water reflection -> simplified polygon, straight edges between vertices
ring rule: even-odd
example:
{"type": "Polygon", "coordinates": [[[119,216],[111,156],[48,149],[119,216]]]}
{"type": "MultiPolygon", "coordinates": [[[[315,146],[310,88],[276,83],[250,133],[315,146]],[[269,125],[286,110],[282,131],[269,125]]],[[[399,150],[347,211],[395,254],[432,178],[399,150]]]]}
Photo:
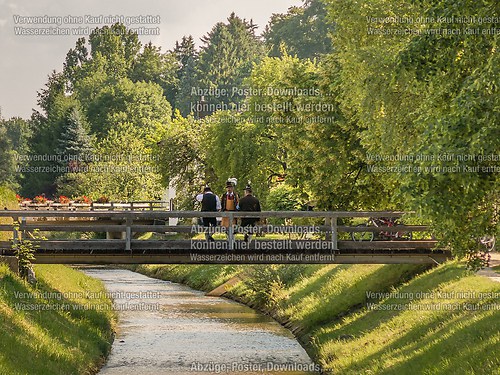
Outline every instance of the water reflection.
{"type": "Polygon", "coordinates": [[[203,293],[179,284],[154,279],[126,270],[98,268],[84,270],[91,276],[103,280],[107,289],[115,298],[115,303],[119,310],[119,322],[117,335],[108,361],[99,374],[106,375],[137,374],[207,374],[218,373],[241,374],[281,374],[296,375],[314,373],[305,370],[315,368],[304,350],[287,330],[271,319],[258,313],[247,307],[222,298],[207,297],[203,293]],[[137,296],[141,292],[148,298],[124,298],[124,296],[137,296]]]}

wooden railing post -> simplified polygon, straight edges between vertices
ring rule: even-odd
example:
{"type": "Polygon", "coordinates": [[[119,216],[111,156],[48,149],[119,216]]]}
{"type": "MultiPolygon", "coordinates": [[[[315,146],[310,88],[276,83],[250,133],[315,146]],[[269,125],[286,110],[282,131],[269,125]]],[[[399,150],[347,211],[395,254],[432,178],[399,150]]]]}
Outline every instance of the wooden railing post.
{"type": "MultiPolygon", "coordinates": [[[[325,236],[325,240],[327,241],[331,241],[332,237],[332,233],[327,230],[326,229],[325,236]]],[[[331,218],[327,216],[326,216],[324,220],[325,224],[325,226],[331,226],[331,218]]]]}
{"type": "Polygon", "coordinates": [[[22,217],[21,220],[20,226],[21,234],[21,240],[25,240],[27,238],[26,227],[26,217],[22,217]]]}
{"type": "Polygon", "coordinates": [[[125,250],[127,251],[131,251],[131,239],[132,235],[131,230],[132,220],[131,218],[127,218],[126,221],[126,233],[125,237],[126,243],[125,250]]]}
{"type": "Polygon", "coordinates": [[[338,237],[337,218],[336,216],[330,218],[331,232],[331,236],[332,250],[338,250],[338,240],[337,242],[338,237]]]}
{"type": "Polygon", "coordinates": [[[17,244],[19,240],[18,230],[19,220],[18,222],[18,217],[13,217],[13,244],[15,245],[17,244]]]}
{"type": "Polygon", "coordinates": [[[229,216],[228,236],[228,243],[229,241],[228,248],[229,250],[233,250],[234,248],[234,217],[232,212],[228,210],[229,216]]]}

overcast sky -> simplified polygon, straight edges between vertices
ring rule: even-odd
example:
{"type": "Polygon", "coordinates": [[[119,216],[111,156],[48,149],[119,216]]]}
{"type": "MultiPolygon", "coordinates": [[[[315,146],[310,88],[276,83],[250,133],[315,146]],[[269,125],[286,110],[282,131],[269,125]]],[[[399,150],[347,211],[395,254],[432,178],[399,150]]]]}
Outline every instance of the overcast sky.
{"type": "Polygon", "coordinates": [[[258,25],[260,33],[273,13],[284,13],[291,5],[300,5],[302,0],[166,0],[162,1],[144,0],[136,1],[106,0],[0,0],[0,103],[2,118],[9,118],[16,115],[27,119],[36,105],[36,92],[45,85],[48,76],[52,70],[61,71],[66,54],[74,45],[79,36],[71,35],[16,35],[16,26],[18,32],[34,28],[68,30],[71,34],[75,28],[98,27],[102,24],[90,24],[89,21],[99,21],[98,16],[149,16],[152,21],[159,20],[159,24],[150,23],[135,25],[130,27],[159,28],[159,35],[139,37],[143,43],[151,41],[165,51],[173,48],[176,40],[180,40],[183,35],[193,35],[198,46],[200,37],[207,33],[217,21],[225,21],[232,11],[242,18],[251,19],[258,25]],[[39,20],[31,18],[32,25],[27,17],[40,16],[39,20]],[[92,19],[85,16],[97,17],[92,19]]]}

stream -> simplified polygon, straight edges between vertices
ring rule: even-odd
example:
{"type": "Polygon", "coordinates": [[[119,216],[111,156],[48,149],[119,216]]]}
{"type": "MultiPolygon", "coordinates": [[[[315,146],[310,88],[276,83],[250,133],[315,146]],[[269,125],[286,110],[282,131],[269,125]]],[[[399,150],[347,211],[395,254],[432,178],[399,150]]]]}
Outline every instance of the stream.
{"type": "Polygon", "coordinates": [[[151,278],[128,270],[101,268],[87,268],[83,271],[90,276],[102,280],[113,299],[119,316],[117,332],[109,358],[99,375],[150,374],[284,374],[292,375],[313,374],[316,367],[291,333],[272,319],[236,302],[222,298],[205,296],[203,292],[197,291],[183,285],[151,278]]]}

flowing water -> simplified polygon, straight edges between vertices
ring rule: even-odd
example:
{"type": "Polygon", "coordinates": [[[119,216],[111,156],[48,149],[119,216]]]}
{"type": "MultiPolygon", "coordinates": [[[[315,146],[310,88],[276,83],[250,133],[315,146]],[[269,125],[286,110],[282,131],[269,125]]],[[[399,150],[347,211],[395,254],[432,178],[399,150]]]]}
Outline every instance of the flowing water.
{"type": "Polygon", "coordinates": [[[314,374],[315,366],[304,350],[289,332],[273,320],[245,306],[223,298],[207,297],[203,293],[175,283],[154,279],[127,270],[99,268],[85,269],[88,275],[102,280],[115,303],[119,316],[118,330],[108,361],[99,374],[105,375],[176,374],[314,374]]]}

